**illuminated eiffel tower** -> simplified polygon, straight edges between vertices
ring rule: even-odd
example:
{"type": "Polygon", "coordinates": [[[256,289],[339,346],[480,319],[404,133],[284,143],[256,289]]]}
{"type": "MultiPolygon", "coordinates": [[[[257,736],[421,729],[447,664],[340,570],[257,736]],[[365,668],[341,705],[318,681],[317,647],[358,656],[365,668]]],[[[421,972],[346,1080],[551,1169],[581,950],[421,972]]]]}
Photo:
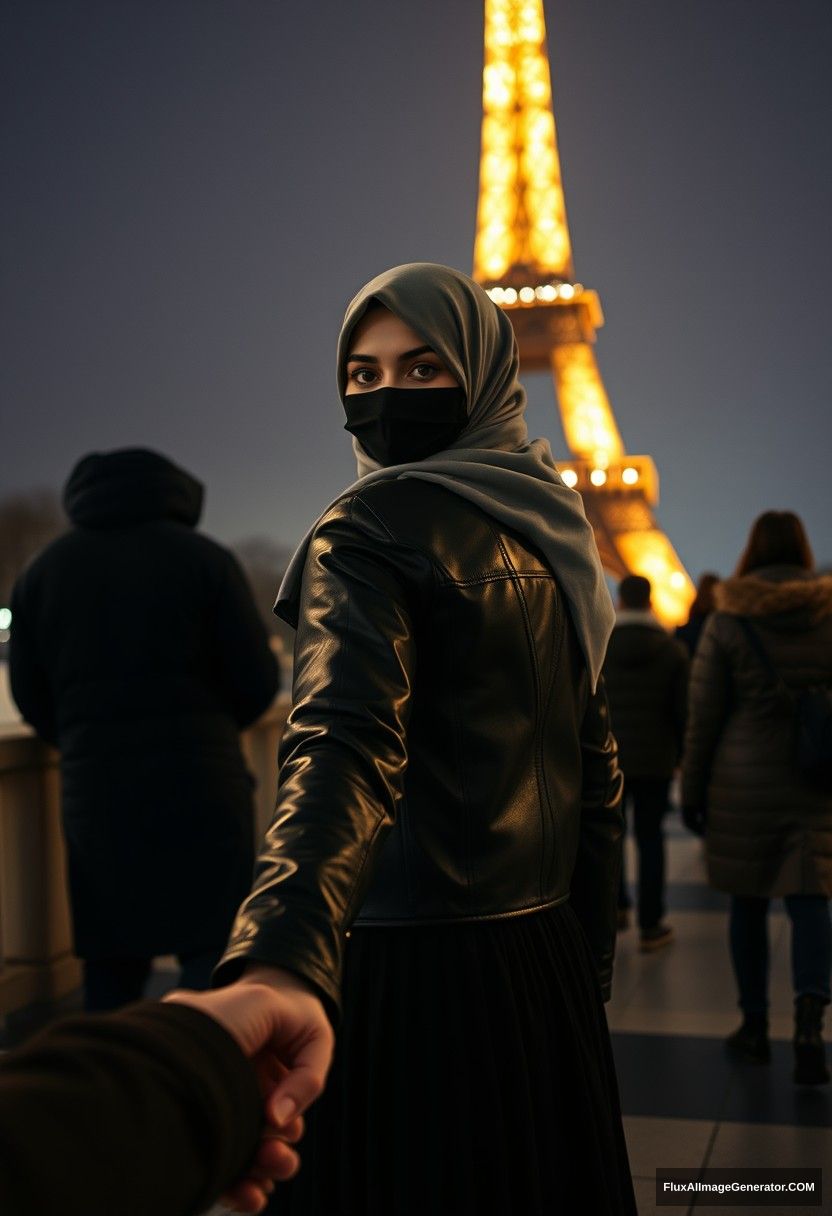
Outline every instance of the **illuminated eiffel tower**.
{"type": "Polygon", "coordinates": [[[575,281],[556,137],[542,0],[486,0],[482,143],[474,276],[510,317],[517,336],[522,370],[552,369],[563,428],[572,459],[558,464],[563,480],[581,493],[605,569],[615,577],[637,572],[651,579],[655,611],[667,625],[685,620],[694,593],[691,582],[670,542],[658,526],[652,509],[658,502],[658,474],[651,457],[627,455],[594,355],[595,330],[604,323],[598,295],[575,281]]]}

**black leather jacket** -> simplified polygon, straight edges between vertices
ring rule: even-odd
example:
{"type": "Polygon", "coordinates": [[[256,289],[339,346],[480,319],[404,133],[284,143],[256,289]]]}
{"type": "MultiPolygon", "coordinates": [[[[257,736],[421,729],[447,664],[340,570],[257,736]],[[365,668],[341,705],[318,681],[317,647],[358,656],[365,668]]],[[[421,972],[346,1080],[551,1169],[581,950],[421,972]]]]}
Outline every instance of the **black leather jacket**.
{"type": "Polygon", "coordinates": [[[622,829],[620,772],[603,687],[591,697],[587,672],[561,591],[551,571],[529,545],[465,499],[422,479],[380,481],[337,503],[320,521],[310,544],[298,606],[293,706],[281,744],[278,804],[261,851],[252,893],[241,909],[217,978],[225,983],[255,960],[296,971],[314,985],[337,1018],[343,939],[350,926],[399,925],[486,920],[521,915],[571,900],[590,942],[606,997],[610,990],[622,829]]]}

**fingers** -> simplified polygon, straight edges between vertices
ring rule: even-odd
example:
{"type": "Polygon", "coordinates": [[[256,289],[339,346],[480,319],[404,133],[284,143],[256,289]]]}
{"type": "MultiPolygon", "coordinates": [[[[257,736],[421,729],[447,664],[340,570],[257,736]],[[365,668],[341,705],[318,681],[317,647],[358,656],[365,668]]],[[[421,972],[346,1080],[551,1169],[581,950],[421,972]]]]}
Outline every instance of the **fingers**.
{"type": "Polygon", "coordinates": [[[278,1129],[274,1128],[270,1128],[263,1134],[267,1140],[278,1139],[294,1145],[302,1138],[305,1128],[305,1123],[302,1116],[298,1116],[287,1125],[278,1129]]]}
{"type": "Polygon", "coordinates": [[[304,1134],[304,1120],[299,1116],[278,1134],[267,1132],[262,1139],[256,1155],[245,1176],[237,1181],[220,1197],[223,1204],[232,1211],[243,1213],[257,1213],[263,1210],[276,1183],[289,1181],[300,1169],[300,1156],[290,1145],[298,1142],[304,1134]]]}
{"type": "Polygon", "coordinates": [[[232,1189],[220,1196],[220,1202],[231,1212],[253,1214],[262,1212],[266,1206],[270,1192],[266,1192],[261,1186],[253,1182],[244,1181],[235,1185],[232,1189]]]}
{"type": "Polygon", "coordinates": [[[283,1061],[289,1069],[288,1073],[279,1083],[267,1105],[268,1114],[278,1126],[283,1127],[298,1114],[303,1112],[322,1093],[332,1057],[333,1047],[333,1036],[327,1024],[313,1029],[312,1033],[298,1044],[288,1060],[283,1054],[283,1061]]]}
{"type": "Polygon", "coordinates": [[[293,1178],[300,1168],[300,1159],[297,1153],[284,1142],[275,1138],[264,1142],[251,1169],[245,1178],[241,1179],[220,1197],[220,1201],[232,1211],[243,1213],[258,1213],[263,1211],[276,1184],[293,1178]]]}
{"type": "Polygon", "coordinates": [[[263,1144],[244,1179],[261,1182],[278,1181],[285,1181],[296,1173],[300,1165],[300,1157],[296,1150],[284,1142],[277,1140],[266,1140],[263,1144]]]}
{"type": "Polygon", "coordinates": [[[303,1119],[297,1119],[285,1133],[276,1134],[267,1131],[264,1135],[248,1173],[254,1177],[272,1177],[280,1162],[286,1158],[286,1150],[297,1155],[289,1146],[298,1144],[303,1134],[303,1119]]]}

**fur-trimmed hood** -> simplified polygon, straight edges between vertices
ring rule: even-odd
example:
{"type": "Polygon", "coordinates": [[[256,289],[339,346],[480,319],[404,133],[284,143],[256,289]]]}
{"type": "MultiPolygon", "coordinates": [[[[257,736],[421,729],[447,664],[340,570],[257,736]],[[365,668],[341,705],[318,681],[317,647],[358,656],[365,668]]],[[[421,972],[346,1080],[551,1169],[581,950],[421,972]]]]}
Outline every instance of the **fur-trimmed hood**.
{"type": "Polygon", "coordinates": [[[797,567],[771,567],[760,568],[747,575],[726,579],[715,588],[716,610],[733,615],[774,618],[770,623],[785,629],[811,627],[832,613],[832,575],[817,576],[797,567]]]}

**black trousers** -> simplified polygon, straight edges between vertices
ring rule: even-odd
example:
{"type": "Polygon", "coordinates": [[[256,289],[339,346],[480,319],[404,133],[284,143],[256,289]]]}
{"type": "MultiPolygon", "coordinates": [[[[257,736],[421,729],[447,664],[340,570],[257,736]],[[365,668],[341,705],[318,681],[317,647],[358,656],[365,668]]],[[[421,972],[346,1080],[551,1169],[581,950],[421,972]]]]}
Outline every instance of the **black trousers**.
{"type": "MultiPolygon", "coordinates": [[[[813,994],[830,1003],[830,979],[832,972],[832,920],[830,916],[830,901],[823,895],[796,895],[784,896],[785,908],[791,922],[792,936],[792,980],[795,995],[813,994]]],[[[729,927],[731,955],[739,990],[739,1004],[744,1013],[764,1014],[768,1007],[769,957],[767,923],[770,899],[764,897],[732,896],[729,927]]]]}
{"type": "MultiPolygon", "coordinates": [[[[84,1004],[86,1012],[104,1012],[117,1009],[142,999],[153,963],[152,958],[124,958],[120,959],[97,959],[84,961],[84,1004]]],[[[181,968],[178,987],[199,990],[208,990],[212,972],[222,956],[225,946],[205,951],[177,955],[181,968]]]]}
{"type": "MultiPolygon", "coordinates": [[[[632,804],[634,833],[638,852],[638,927],[643,931],[658,926],[665,912],[664,894],[665,884],[665,854],[662,822],[668,807],[670,778],[635,777],[625,779],[623,801],[625,811],[632,804]]],[[[631,907],[623,869],[619,894],[619,908],[631,907]]]]}

